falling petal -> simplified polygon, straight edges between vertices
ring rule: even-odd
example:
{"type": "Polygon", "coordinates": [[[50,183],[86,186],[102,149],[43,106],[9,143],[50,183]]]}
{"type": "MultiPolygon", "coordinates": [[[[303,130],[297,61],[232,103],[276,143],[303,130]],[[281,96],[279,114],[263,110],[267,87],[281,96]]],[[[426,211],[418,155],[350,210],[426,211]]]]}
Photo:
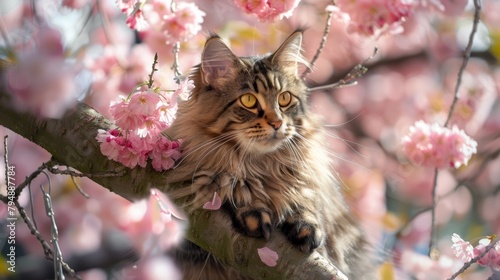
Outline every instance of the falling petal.
{"type": "Polygon", "coordinates": [[[258,249],[258,254],[262,262],[271,267],[272,267],[276,266],[278,258],[279,258],[277,253],[271,249],[267,247],[263,247],[258,249]]]}
{"type": "Polygon", "coordinates": [[[216,210],[220,209],[220,208],[222,204],[221,198],[218,196],[217,192],[214,192],[214,195],[212,201],[207,202],[203,205],[203,209],[212,210],[216,210]]]}
{"type": "Polygon", "coordinates": [[[158,203],[159,206],[162,212],[166,215],[171,215],[181,220],[187,220],[186,216],[182,211],[178,210],[174,203],[170,200],[167,196],[157,189],[154,188],[150,190],[151,196],[152,196],[157,199],[158,203]]]}

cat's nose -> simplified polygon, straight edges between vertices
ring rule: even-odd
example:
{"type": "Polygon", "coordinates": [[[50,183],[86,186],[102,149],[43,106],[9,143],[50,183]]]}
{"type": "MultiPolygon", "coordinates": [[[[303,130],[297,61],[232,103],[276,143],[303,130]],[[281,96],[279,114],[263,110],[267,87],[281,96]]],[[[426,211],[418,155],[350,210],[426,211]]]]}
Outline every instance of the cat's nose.
{"type": "Polygon", "coordinates": [[[281,121],[283,120],[275,120],[267,122],[276,130],[278,130],[281,126],[283,122],[281,121]]]}

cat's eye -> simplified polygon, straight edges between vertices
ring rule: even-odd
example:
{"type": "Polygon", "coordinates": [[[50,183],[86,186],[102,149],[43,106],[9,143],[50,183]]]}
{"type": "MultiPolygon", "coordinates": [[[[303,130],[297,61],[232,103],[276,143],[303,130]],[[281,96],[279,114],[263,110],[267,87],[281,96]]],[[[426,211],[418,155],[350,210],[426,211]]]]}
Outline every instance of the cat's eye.
{"type": "Polygon", "coordinates": [[[288,92],[284,92],[280,94],[278,98],[278,102],[281,107],[285,107],[289,105],[292,99],[292,97],[290,93],[288,92]]]}
{"type": "Polygon", "coordinates": [[[244,107],[245,106],[247,108],[251,108],[255,107],[255,106],[257,102],[257,98],[252,94],[248,93],[246,94],[245,94],[240,97],[240,101],[244,107]]]}

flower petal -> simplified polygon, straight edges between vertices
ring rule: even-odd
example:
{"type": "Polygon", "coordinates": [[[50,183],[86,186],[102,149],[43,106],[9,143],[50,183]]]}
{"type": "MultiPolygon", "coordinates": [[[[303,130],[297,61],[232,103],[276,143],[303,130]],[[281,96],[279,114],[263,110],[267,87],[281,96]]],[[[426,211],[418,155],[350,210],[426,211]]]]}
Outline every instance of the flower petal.
{"type": "Polygon", "coordinates": [[[279,257],[277,253],[271,249],[267,247],[265,247],[257,249],[258,253],[259,256],[262,262],[271,267],[272,267],[276,266],[277,262],[277,261],[279,257]]]}
{"type": "Polygon", "coordinates": [[[164,214],[168,215],[172,215],[177,218],[181,220],[186,220],[188,219],[186,215],[176,207],[176,206],[167,196],[157,189],[155,188],[154,188],[150,190],[151,195],[156,199],[161,210],[164,214]]]}
{"type": "Polygon", "coordinates": [[[218,192],[214,192],[214,195],[212,201],[207,202],[203,205],[203,209],[212,210],[216,210],[220,209],[221,205],[222,205],[222,201],[220,197],[217,193],[218,192]]]}

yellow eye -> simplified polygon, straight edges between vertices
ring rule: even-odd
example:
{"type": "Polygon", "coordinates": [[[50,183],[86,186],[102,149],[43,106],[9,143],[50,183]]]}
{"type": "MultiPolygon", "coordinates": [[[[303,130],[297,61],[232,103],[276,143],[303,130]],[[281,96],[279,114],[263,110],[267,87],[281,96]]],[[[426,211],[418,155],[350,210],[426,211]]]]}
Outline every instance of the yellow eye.
{"type": "Polygon", "coordinates": [[[280,94],[278,98],[278,102],[281,107],[285,107],[289,105],[292,99],[292,97],[290,93],[288,92],[284,92],[280,94]]]}
{"type": "Polygon", "coordinates": [[[257,103],[257,99],[256,98],[253,94],[248,93],[243,95],[240,98],[240,100],[243,106],[244,106],[247,108],[251,108],[255,107],[256,103],[257,103]]]}

